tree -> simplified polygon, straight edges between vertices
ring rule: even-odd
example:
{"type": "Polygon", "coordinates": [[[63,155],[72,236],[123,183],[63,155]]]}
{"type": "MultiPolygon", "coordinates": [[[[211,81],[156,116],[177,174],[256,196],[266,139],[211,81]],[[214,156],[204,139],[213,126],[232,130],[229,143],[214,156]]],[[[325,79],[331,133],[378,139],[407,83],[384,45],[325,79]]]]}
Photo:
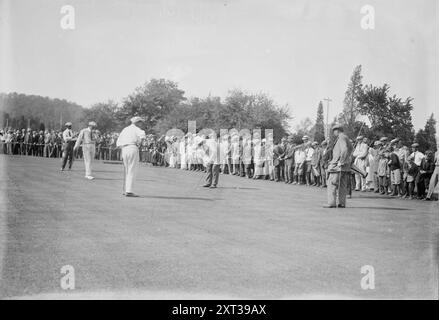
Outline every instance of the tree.
{"type": "Polygon", "coordinates": [[[119,121],[123,121],[133,116],[140,116],[144,117],[148,128],[154,127],[158,121],[162,119],[179,105],[183,101],[187,99],[184,96],[184,91],[179,89],[177,83],[163,79],[153,79],[134,90],[136,91],[124,99],[122,107],[117,114],[119,121]]]}
{"type": "Polygon", "coordinates": [[[19,94],[14,92],[8,94],[0,93],[0,111],[3,111],[3,114],[8,116],[3,118],[3,126],[8,118],[8,125],[17,128],[26,128],[30,122],[32,129],[36,130],[40,128],[40,124],[43,123],[46,129],[61,129],[63,122],[70,121],[79,126],[83,108],[77,104],[65,100],[34,95],[19,94]]]}
{"type": "Polygon", "coordinates": [[[313,133],[314,127],[313,123],[310,118],[307,117],[300,122],[300,124],[296,125],[294,129],[295,132],[292,135],[293,143],[298,144],[299,144],[303,143],[302,139],[305,135],[309,136],[313,136],[314,132],[313,133]]]}
{"type": "Polygon", "coordinates": [[[325,126],[324,122],[323,105],[322,101],[320,101],[318,107],[317,112],[317,116],[316,121],[314,127],[314,141],[321,143],[324,139],[325,141],[325,126]]]}
{"type": "Polygon", "coordinates": [[[183,103],[157,122],[155,127],[156,132],[163,133],[172,128],[176,128],[187,131],[187,120],[196,121],[198,129],[212,129],[219,133],[220,129],[238,129],[236,130],[247,129],[251,130],[259,127],[264,134],[264,129],[273,129],[274,139],[279,139],[286,134],[287,127],[287,121],[290,117],[287,111],[286,107],[280,107],[269,97],[265,94],[261,93],[256,94],[246,93],[240,90],[231,90],[224,101],[219,98],[210,96],[204,99],[197,98],[193,98],[188,102],[183,103]]]}
{"type": "Polygon", "coordinates": [[[362,65],[357,65],[354,70],[347,88],[343,104],[343,110],[339,117],[339,121],[344,127],[345,132],[348,136],[355,137],[359,132],[355,130],[358,128],[358,124],[357,117],[359,113],[358,104],[358,97],[361,93],[363,89],[362,82],[362,74],[361,76],[362,65]]]}
{"type": "Polygon", "coordinates": [[[87,123],[90,121],[95,121],[99,129],[103,132],[109,132],[116,131],[121,129],[125,123],[118,121],[117,117],[118,107],[117,103],[116,103],[111,100],[105,103],[100,103],[94,104],[90,109],[85,109],[82,118],[82,122],[87,123]]]}
{"type": "Polygon", "coordinates": [[[426,123],[424,129],[420,129],[417,133],[415,139],[418,144],[419,142],[419,149],[423,152],[429,150],[433,151],[437,151],[436,136],[436,126],[437,122],[435,118],[434,119],[434,114],[430,114],[432,115],[428,118],[426,123]]]}
{"type": "Polygon", "coordinates": [[[366,86],[359,94],[357,98],[358,102],[358,109],[361,114],[367,116],[371,124],[371,134],[370,139],[377,139],[382,136],[386,136],[390,138],[399,137],[405,144],[409,144],[413,141],[414,135],[411,113],[413,109],[412,102],[413,99],[409,97],[404,100],[395,96],[389,97],[388,94],[390,88],[386,83],[381,87],[377,87],[370,85],[366,86]]]}

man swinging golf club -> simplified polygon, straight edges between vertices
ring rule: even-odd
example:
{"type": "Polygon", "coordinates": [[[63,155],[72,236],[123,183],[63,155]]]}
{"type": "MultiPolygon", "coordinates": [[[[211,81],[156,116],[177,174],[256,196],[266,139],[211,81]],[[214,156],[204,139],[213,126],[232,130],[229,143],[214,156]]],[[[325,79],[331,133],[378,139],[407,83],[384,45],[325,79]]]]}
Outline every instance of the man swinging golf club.
{"type": "Polygon", "coordinates": [[[131,118],[131,125],[123,129],[117,140],[116,145],[122,149],[121,153],[124,169],[124,176],[123,195],[127,197],[139,197],[133,193],[133,186],[138,168],[139,158],[139,147],[143,139],[147,139],[145,132],[142,128],[144,124],[144,120],[138,116],[131,118]]]}
{"type": "Polygon", "coordinates": [[[332,149],[332,156],[329,162],[327,171],[328,173],[327,185],[328,205],[326,208],[345,208],[346,204],[346,199],[348,184],[348,179],[350,178],[351,170],[351,158],[353,150],[352,144],[347,136],[343,133],[343,127],[339,125],[335,125],[332,129],[335,138],[332,149]],[[338,206],[337,203],[337,196],[338,198],[338,206]]]}

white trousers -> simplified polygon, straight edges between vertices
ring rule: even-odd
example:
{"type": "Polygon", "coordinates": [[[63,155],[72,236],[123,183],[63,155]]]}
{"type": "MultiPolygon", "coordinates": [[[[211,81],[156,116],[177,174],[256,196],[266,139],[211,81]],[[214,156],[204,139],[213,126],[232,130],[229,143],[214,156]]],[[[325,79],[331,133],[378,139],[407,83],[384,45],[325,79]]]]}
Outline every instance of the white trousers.
{"type": "Polygon", "coordinates": [[[133,187],[138,167],[139,159],[139,151],[136,145],[130,145],[122,148],[122,157],[124,168],[124,192],[129,193],[133,193],[133,187]]]}
{"type": "MultiPolygon", "coordinates": [[[[366,178],[358,174],[355,174],[356,188],[354,189],[361,190],[365,190],[367,189],[366,178]]],[[[365,159],[356,158],[354,162],[354,164],[360,168],[364,171],[366,171],[366,163],[365,159]]]]}
{"type": "Polygon", "coordinates": [[[83,144],[82,148],[83,152],[83,156],[85,167],[85,175],[87,176],[91,176],[92,174],[92,160],[94,159],[95,155],[95,144],[83,144]]]}

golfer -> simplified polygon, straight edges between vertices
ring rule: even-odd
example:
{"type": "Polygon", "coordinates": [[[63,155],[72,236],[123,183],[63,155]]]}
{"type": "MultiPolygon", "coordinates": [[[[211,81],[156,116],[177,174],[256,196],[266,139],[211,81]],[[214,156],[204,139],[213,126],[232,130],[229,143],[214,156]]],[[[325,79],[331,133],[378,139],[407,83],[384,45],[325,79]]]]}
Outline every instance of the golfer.
{"type": "Polygon", "coordinates": [[[335,137],[335,142],[332,149],[332,157],[329,162],[327,171],[328,175],[327,183],[328,205],[326,208],[346,208],[346,200],[348,180],[351,174],[351,158],[353,150],[353,147],[348,137],[344,133],[343,127],[339,125],[333,125],[333,133],[335,137]],[[338,206],[336,203],[338,197],[338,206]]]}
{"type": "Polygon", "coordinates": [[[124,179],[123,194],[127,197],[137,197],[137,195],[133,193],[133,186],[138,167],[139,157],[139,147],[141,144],[143,139],[146,139],[146,134],[142,128],[144,124],[144,120],[139,117],[134,117],[130,119],[131,125],[123,129],[118,138],[116,143],[117,147],[120,147],[122,151],[121,155],[122,157],[124,169],[124,179]]]}
{"type": "Polygon", "coordinates": [[[92,162],[95,157],[96,142],[96,138],[95,129],[97,125],[95,121],[90,121],[87,128],[81,130],[77,140],[74,147],[74,151],[77,151],[82,144],[83,157],[85,166],[85,178],[91,180],[95,179],[92,175],[92,162]]]}

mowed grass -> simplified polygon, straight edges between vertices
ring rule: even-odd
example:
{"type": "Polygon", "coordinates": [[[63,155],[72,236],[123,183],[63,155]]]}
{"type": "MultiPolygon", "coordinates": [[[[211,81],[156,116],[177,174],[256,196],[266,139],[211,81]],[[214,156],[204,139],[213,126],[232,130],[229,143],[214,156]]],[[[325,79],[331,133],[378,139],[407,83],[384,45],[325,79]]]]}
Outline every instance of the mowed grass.
{"type": "Polygon", "coordinates": [[[438,204],[389,198],[367,193],[355,193],[345,209],[328,210],[323,208],[326,203],[326,191],[318,188],[288,185],[221,175],[219,188],[214,190],[202,188],[204,174],[141,164],[136,186],[139,198],[122,197],[122,165],[99,162],[94,163],[95,181],[84,180],[83,162],[77,160],[72,172],[59,172],[60,160],[0,155],[1,169],[0,263],[1,267],[0,297],[55,298],[263,298],[272,299],[307,298],[387,299],[400,298],[437,298],[437,256],[438,204]],[[65,291],[60,288],[61,268],[69,264],[75,269],[75,290],[65,291]],[[361,266],[372,265],[375,272],[375,290],[363,290],[361,286],[361,266]]]}

